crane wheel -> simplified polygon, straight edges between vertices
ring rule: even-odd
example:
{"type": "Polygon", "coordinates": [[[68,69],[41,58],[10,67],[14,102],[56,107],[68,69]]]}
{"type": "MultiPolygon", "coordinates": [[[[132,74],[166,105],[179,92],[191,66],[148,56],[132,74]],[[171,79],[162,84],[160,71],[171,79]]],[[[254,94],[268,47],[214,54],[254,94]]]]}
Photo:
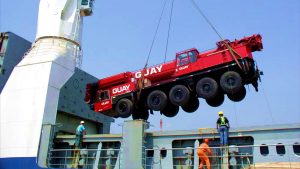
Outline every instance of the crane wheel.
{"type": "Polygon", "coordinates": [[[238,102],[244,99],[246,95],[246,88],[243,86],[240,91],[236,92],[238,93],[231,94],[227,94],[227,97],[231,100],[235,102],[238,102]]]}
{"type": "Polygon", "coordinates": [[[220,85],[224,92],[228,94],[228,93],[233,94],[239,91],[240,91],[243,86],[242,83],[242,79],[238,72],[232,71],[228,71],[223,74],[220,79],[220,85]]]}
{"type": "Polygon", "coordinates": [[[196,111],[199,107],[200,104],[198,98],[196,97],[191,97],[189,102],[187,102],[189,103],[180,107],[184,110],[184,111],[188,113],[192,113],[196,111]]]}
{"type": "Polygon", "coordinates": [[[179,111],[179,106],[173,105],[171,103],[167,103],[169,104],[164,109],[160,111],[161,113],[162,114],[166,116],[167,117],[173,117],[177,115],[179,111]]]}
{"type": "Polygon", "coordinates": [[[129,117],[132,114],[133,110],[133,105],[132,101],[126,98],[121,98],[123,99],[120,99],[117,103],[115,107],[115,111],[119,114],[120,117],[125,118],[129,117]]]}
{"type": "Polygon", "coordinates": [[[146,111],[142,113],[140,118],[146,121],[147,121],[149,117],[149,113],[147,109],[146,111]]]}
{"type": "Polygon", "coordinates": [[[206,99],[207,104],[213,107],[217,107],[221,105],[222,105],[222,104],[224,101],[224,94],[221,92],[220,92],[212,99],[206,99]]]}
{"type": "Polygon", "coordinates": [[[211,99],[217,95],[218,91],[218,85],[216,81],[212,78],[208,77],[206,77],[201,79],[197,82],[196,89],[197,95],[201,98],[207,99],[211,99]]]}
{"type": "Polygon", "coordinates": [[[155,90],[153,91],[148,95],[147,100],[147,104],[149,108],[155,111],[159,111],[164,109],[166,107],[167,103],[167,97],[165,93],[163,91],[159,90],[155,90]]]}
{"type": "Polygon", "coordinates": [[[169,99],[171,103],[177,106],[182,106],[188,103],[188,102],[190,98],[190,92],[188,88],[186,86],[182,85],[177,85],[173,87],[172,87],[169,93],[169,99]]]}
{"type": "Polygon", "coordinates": [[[134,112],[133,111],[132,118],[134,120],[139,119],[148,120],[149,116],[149,113],[147,109],[140,109],[142,110],[138,109],[134,112]]]}

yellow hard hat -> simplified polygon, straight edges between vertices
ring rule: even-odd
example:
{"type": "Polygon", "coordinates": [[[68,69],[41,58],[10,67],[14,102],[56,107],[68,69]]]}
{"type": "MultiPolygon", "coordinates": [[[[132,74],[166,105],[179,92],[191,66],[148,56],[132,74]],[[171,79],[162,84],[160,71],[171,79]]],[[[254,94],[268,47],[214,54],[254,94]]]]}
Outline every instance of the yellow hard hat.
{"type": "Polygon", "coordinates": [[[224,114],[223,111],[219,111],[218,114],[219,115],[223,115],[224,114]]]}

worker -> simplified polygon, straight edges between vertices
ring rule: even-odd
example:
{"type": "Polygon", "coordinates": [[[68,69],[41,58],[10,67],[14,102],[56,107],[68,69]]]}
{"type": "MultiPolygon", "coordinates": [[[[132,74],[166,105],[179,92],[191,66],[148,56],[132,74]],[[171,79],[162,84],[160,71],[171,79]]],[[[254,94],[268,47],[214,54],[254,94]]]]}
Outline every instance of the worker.
{"type": "Polygon", "coordinates": [[[219,117],[216,123],[216,127],[220,134],[220,146],[227,146],[228,144],[228,131],[230,127],[229,121],[224,115],[223,111],[219,111],[218,113],[219,117]]]}
{"type": "Polygon", "coordinates": [[[204,142],[201,144],[200,145],[197,151],[198,157],[200,158],[201,162],[198,168],[198,169],[202,169],[205,164],[206,166],[207,167],[205,168],[210,169],[210,161],[208,156],[206,155],[209,154],[209,156],[212,156],[213,154],[209,146],[208,147],[209,141],[209,139],[204,139],[204,142]]]}
{"type": "Polygon", "coordinates": [[[76,132],[75,145],[74,156],[72,160],[72,164],[71,168],[78,168],[79,163],[80,159],[80,150],[82,147],[83,135],[87,134],[86,133],[86,130],[84,126],[85,121],[81,121],[77,128],[76,127],[76,131],[75,134],[76,132]]]}
{"type": "Polygon", "coordinates": [[[83,135],[87,134],[86,133],[86,130],[84,126],[84,123],[86,122],[82,121],[81,121],[79,125],[76,129],[76,133],[75,148],[77,149],[81,149],[82,147],[83,135]]]}

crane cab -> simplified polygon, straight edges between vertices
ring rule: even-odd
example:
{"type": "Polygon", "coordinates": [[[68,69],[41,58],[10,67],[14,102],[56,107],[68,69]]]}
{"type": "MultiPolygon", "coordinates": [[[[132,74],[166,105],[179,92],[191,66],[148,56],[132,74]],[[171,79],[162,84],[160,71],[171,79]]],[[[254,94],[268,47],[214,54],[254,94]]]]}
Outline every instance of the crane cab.
{"type": "Polygon", "coordinates": [[[93,11],[93,6],[94,0],[83,0],[81,1],[80,14],[82,16],[88,16],[92,15],[93,11]]]}
{"type": "Polygon", "coordinates": [[[198,50],[196,48],[192,48],[178,53],[176,54],[177,64],[178,67],[186,65],[190,63],[193,63],[197,61],[197,57],[199,54],[198,50]]]}

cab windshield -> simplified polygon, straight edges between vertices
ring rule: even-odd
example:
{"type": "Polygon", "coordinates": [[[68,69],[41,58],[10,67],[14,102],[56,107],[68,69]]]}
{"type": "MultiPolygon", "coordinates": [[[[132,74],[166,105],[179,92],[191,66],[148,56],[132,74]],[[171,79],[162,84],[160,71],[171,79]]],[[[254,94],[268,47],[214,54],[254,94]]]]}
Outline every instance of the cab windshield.
{"type": "Polygon", "coordinates": [[[197,54],[196,51],[188,51],[188,52],[180,54],[181,55],[178,55],[177,65],[180,66],[181,66],[191,63],[196,62],[197,58],[197,54]]]}

